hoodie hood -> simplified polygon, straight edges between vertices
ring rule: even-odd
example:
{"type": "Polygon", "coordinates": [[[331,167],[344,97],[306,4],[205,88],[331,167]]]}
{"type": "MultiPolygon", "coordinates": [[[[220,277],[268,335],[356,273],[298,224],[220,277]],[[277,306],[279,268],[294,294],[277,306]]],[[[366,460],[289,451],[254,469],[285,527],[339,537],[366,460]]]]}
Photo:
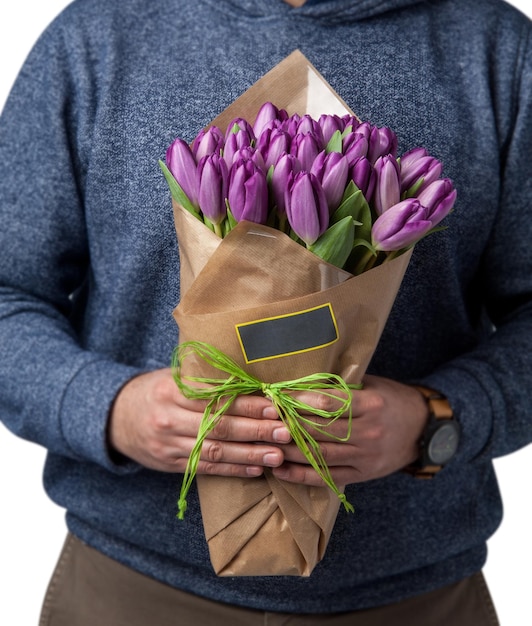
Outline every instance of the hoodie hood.
{"type": "Polygon", "coordinates": [[[392,11],[419,4],[424,4],[428,0],[314,0],[298,8],[293,7],[283,0],[205,0],[218,9],[225,10],[242,17],[253,18],[277,18],[287,16],[296,17],[304,19],[318,19],[333,23],[344,23],[354,21],[359,21],[373,17],[392,11]]]}

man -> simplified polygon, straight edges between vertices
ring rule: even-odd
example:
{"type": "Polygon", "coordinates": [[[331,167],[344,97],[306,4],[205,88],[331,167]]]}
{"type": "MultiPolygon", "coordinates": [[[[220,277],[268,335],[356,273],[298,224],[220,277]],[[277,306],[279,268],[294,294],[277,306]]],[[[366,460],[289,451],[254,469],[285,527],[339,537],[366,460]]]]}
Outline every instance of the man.
{"type": "MultiPolygon", "coordinates": [[[[421,2],[396,2],[359,8],[353,3],[309,3],[297,13],[276,3],[260,10],[249,3],[219,3],[220,24],[209,31],[210,41],[224,41],[224,55],[205,48],[192,26],[195,11],[183,6],[173,20],[158,5],[148,21],[154,32],[121,31],[119,20],[129,15],[137,29],[142,22],[141,2],[99,15],[97,3],[80,2],[50,31],[27,66],[48,100],[28,112],[29,85],[22,76],[4,116],[2,211],[10,230],[1,244],[14,262],[2,275],[2,336],[10,354],[0,373],[7,392],[1,418],[15,431],[50,448],[46,479],[51,496],[69,510],[69,526],[74,535],[132,569],[198,595],[255,609],[296,613],[346,612],[395,603],[443,588],[479,570],[484,560],[484,542],[499,520],[490,459],[530,442],[527,388],[517,377],[526,369],[530,325],[527,284],[529,255],[517,252],[525,236],[514,220],[490,228],[498,209],[493,198],[501,158],[507,169],[498,184],[505,192],[501,215],[524,202],[526,183],[512,187],[516,174],[526,182],[516,156],[526,148],[526,82],[510,82],[509,67],[528,68],[516,35],[493,39],[491,17],[474,30],[483,9],[444,1],[427,8],[421,2]],[[161,150],[170,137],[203,125],[294,47],[300,47],[359,115],[398,128],[406,146],[421,143],[439,151],[463,198],[440,248],[420,245],[373,363],[364,391],[354,395],[355,426],[351,446],[330,446],[327,457],[340,483],[362,482],[353,493],[362,511],[357,520],[339,518],[329,553],[344,549],[344,557],[326,560],[303,597],[300,582],[289,580],[274,586],[280,597],[272,601],[271,581],[219,581],[206,572],[204,547],[197,542],[198,510],[187,527],[173,528],[172,472],[183,471],[202,407],[180,397],[164,364],[177,335],[167,314],[178,295],[172,227],[164,207],[168,199],[146,156],[155,144],[161,150]],[[462,428],[462,443],[457,455],[429,485],[400,472],[418,456],[417,445],[429,412],[422,396],[408,383],[417,381],[446,395],[462,428]],[[56,174],[39,172],[40,159],[30,164],[37,177],[29,192],[34,202],[21,207],[20,192],[25,182],[14,169],[14,152],[26,153],[43,121],[51,127],[37,152],[48,153],[56,174]],[[451,56],[438,29],[452,20],[455,35],[473,35],[451,56]],[[315,589],[350,572],[346,589],[320,601],[315,589]],[[187,60],[171,70],[167,57],[154,54],[153,41],[171,41],[173,57],[187,60]],[[478,49],[497,44],[500,71],[490,76],[486,57],[478,49]],[[413,18],[422,33],[433,33],[422,44],[404,40],[413,18]],[[35,365],[25,370],[31,347],[43,391],[31,392],[35,365]],[[241,52],[260,41],[257,58],[245,61],[241,52]],[[218,94],[203,93],[199,86],[216,77],[218,94]],[[127,520],[117,511],[116,495],[126,496],[127,520]],[[520,97],[522,112],[513,135],[512,111],[520,97]],[[494,336],[483,322],[484,307],[498,328],[494,336]],[[479,129],[464,147],[465,122],[479,129]],[[78,41],[84,31],[90,33],[85,56],[78,41]],[[29,258],[27,222],[37,251],[29,258]],[[97,38],[105,31],[113,42],[107,50],[97,38]],[[150,207],[150,217],[133,208],[132,204],[150,207]],[[490,79],[495,81],[495,106],[489,96],[490,79]],[[393,514],[395,525],[377,523],[393,514]],[[435,294],[434,277],[445,276],[435,294]],[[272,35],[283,32],[272,51],[272,35]],[[235,35],[236,23],[248,26],[235,35]],[[23,125],[15,110],[25,111],[23,125]]],[[[236,402],[224,441],[209,440],[200,467],[224,475],[253,476],[269,465],[284,479],[313,484],[316,475],[304,465],[263,398],[236,402]],[[209,451],[215,446],[218,464],[213,468],[209,451]]],[[[510,33],[529,31],[529,25],[498,5],[510,33]]]]}

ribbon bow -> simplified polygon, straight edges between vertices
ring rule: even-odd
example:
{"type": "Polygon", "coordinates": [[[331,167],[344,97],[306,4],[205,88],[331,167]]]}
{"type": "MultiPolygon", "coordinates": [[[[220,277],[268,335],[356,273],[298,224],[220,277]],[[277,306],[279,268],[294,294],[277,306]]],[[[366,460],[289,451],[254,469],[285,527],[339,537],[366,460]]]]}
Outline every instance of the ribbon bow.
{"type": "Polygon", "coordinates": [[[231,358],[210,344],[191,340],[178,346],[174,351],[172,361],[173,377],[182,394],[189,399],[202,399],[208,401],[201,422],[195,444],[190,454],[185,471],[178,503],[178,518],[183,519],[187,506],[186,497],[196,474],[202,446],[205,439],[238,396],[260,392],[271,400],[296,445],[327,486],[336,494],[348,512],[353,512],[354,508],[335,484],[318,443],[310,433],[308,427],[337,441],[346,441],[350,438],[352,421],[350,389],[361,389],[363,385],[348,385],[339,375],[327,373],[317,373],[292,380],[273,383],[266,383],[252,376],[244,370],[231,358]],[[189,355],[196,355],[215,368],[228,374],[227,379],[182,376],[181,364],[189,355]],[[330,411],[313,407],[293,397],[292,392],[309,390],[333,398],[340,403],[336,410],[330,411]],[[347,431],[344,437],[339,437],[328,432],[327,428],[347,412],[347,431]],[[328,420],[325,425],[318,422],[308,415],[302,415],[301,411],[328,420]],[[205,387],[188,385],[186,381],[209,385],[205,387]],[[341,398],[335,393],[341,391],[341,398]]]}

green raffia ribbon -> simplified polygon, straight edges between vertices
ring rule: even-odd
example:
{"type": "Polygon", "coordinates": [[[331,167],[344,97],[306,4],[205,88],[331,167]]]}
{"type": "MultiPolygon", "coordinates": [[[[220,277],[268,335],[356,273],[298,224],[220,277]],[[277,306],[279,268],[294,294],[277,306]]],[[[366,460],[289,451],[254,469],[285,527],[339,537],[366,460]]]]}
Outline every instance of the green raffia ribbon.
{"type": "Polygon", "coordinates": [[[174,351],[172,361],[173,377],[182,394],[189,399],[208,400],[202,419],[195,444],[190,454],[185,471],[178,503],[178,518],[183,520],[187,505],[186,498],[196,473],[202,446],[205,439],[238,396],[261,392],[272,401],[282,421],[288,429],[294,442],[324,482],[338,497],[348,512],[353,512],[354,508],[335,484],[318,443],[305,427],[309,427],[337,441],[346,441],[350,438],[352,421],[350,389],[361,389],[363,385],[349,385],[338,375],[327,373],[316,373],[293,380],[274,383],[265,383],[250,375],[228,356],[210,344],[196,341],[188,341],[178,346],[174,351]],[[211,366],[230,375],[225,379],[181,376],[181,366],[182,360],[193,354],[198,356],[211,366]],[[318,409],[294,398],[290,393],[310,390],[341,402],[339,408],[333,411],[318,409]],[[338,437],[328,432],[326,428],[347,413],[347,434],[343,437],[338,437]],[[312,415],[327,419],[327,424],[321,424],[313,420],[312,415]],[[185,381],[208,386],[189,386],[185,381]],[[334,391],[343,393],[344,399],[338,397],[334,391]],[[302,411],[311,415],[303,415],[302,411]]]}

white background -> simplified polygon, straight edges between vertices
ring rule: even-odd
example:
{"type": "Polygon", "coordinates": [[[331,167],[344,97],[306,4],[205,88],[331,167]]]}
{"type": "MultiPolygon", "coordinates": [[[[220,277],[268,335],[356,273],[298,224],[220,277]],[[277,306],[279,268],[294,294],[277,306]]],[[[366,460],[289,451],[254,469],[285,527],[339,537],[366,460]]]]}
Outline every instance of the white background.
{"type": "MultiPolygon", "coordinates": [[[[0,626],[36,626],[42,598],[65,535],[64,512],[49,501],[43,491],[40,477],[45,452],[35,445],[16,439],[0,424],[0,626]]],[[[505,505],[505,519],[502,527],[489,543],[490,555],[485,571],[503,626],[530,626],[532,619],[530,596],[532,588],[532,512],[531,507],[532,445],[496,462],[505,505]]],[[[28,51],[40,33],[53,17],[69,3],[65,0],[0,0],[0,107],[2,106],[13,81],[28,51]]],[[[512,0],[513,4],[532,17],[532,11],[527,0],[512,0]]]]}

